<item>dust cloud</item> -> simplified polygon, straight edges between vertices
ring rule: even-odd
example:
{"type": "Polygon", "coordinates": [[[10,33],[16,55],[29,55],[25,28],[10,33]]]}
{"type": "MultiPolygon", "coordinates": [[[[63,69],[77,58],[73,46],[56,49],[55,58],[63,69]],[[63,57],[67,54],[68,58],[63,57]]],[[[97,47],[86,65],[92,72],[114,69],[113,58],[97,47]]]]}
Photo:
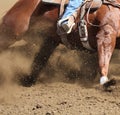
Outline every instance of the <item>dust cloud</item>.
{"type": "MultiPolygon", "coordinates": [[[[106,93],[102,91],[95,85],[99,83],[98,63],[97,52],[92,53],[88,51],[82,50],[77,49],[71,50],[60,43],[51,55],[46,65],[39,74],[39,76],[36,84],[31,87],[27,88],[19,85],[19,79],[25,75],[30,73],[33,60],[36,54],[44,43],[44,40],[51,37],[47,34],[54,35],[56,31],[52,23],[45,20],[40,17],[32,17],[31,24],[29,30],[25,34],[21,36],[21,40],[19,40],[13,44],[6,50],[0,53],[0,110],[0,114],[4,115],[9,114],[15,115],[19,113],[21,115],[27,115],[27,114],[31,115],[35,114],[42,115],[48,114],[53,115],[64,115],[68,114],[69,115],[74,115],[72,114],[78,115],[82,114],[86,115],[90,113],[94,115],[95,114],[104,114],[108,115],[113,114],[119,115],[120,111],[120,101],[119,97],[120,91],[120,70],[119,72],[120,64],[120,51],[117,49],[115,50],[110,64],[109,75],[111,77],[115,77],[117,80],[117,85],[114,89],[114,92],[110,93],[106,93]]],[[[0,38],[4,37],[4,33],[0,33],[0,38]]]]}

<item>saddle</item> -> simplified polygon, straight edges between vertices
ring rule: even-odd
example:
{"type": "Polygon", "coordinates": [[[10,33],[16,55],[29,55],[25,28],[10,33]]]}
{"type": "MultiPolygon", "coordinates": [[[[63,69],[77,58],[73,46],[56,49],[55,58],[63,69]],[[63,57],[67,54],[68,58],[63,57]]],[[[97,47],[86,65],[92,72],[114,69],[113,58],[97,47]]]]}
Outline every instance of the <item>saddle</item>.
{"type": "MultiPolygon", "coordinates": [[[[42,0],[43,3],[56,5],[61,5],[62,0],[42,0]]],[[[70,0],[65,0],[65,5],[67,5],[69,1],[70,0]]]]}
{"type": "MultiPolygon", "coordinates": [[[[86,9],[87,9],[90,7],[91,1],[92,3],[91,9],[96,9],[100,7],[102,3],[102,0],[85,0],[84,3],[85,4],[86,2],[86,9]]],[[[43,3],[47,4],[60,5],[61,5],[61,2],[64,1],[64,5],[67,5],[69,1],[70,0],[42,0],[43,3]]]]}

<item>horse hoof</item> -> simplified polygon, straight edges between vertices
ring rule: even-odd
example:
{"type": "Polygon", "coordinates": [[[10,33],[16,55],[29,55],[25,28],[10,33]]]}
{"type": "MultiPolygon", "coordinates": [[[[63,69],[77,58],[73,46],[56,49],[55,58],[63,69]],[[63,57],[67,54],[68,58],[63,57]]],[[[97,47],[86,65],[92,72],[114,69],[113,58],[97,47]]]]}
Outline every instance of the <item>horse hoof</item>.
{"type": "Polygon", "coordinates": [[[21,85],[26,87],[30,87],[35,84],[35,80],[36,81],[33,77],[29,76],[24,76],[26,77],[22,77],[20,80],[21,85]]]}
{"type": "Polygon", "coordinates": [[[111,92],[112,90],[111,91],[110,86],[115,86],[116,84],[116,80],[114,79],[112,79],[108,81],[104,84],[103,85],[103,86],[105,90],[106,91],[107,91],[111,92]]]}
{"type": "Polygon", "coordinates": [[[110,80],[103,85],[103,86],[107,88],[108,87],[116,85],[116,80],[114,79],[112,79],[110,80]]]}

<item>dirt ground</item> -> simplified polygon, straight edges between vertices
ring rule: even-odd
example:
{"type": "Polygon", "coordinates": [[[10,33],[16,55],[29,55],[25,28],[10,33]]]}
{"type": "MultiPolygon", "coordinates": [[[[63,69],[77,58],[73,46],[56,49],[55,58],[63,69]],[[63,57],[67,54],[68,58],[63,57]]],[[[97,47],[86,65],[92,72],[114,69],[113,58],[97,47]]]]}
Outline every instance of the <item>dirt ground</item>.
{"type": "MultiPolygon", "coordinates": [[[[0,97],[0,115],[120,115],[120,69],[119,71],[120,65],[120,51],[117,49],[115,50],[110,64],[109,73],[109,77],[115,78],[117,82],[116,86],[113,86],[111,92],[105,92],[99,85],[99,79],[100,75],[98,73],[98,67],[97,52],[91,53],[87,51],[75,49],[76,50],[71,50],[67,48],[61,44],[57,47],[51,56],[47,64],[40,73],[36,84],[30,87],[24,87],[19,84],[19,79],[22,75],[30,72],[30,68],[33,61],[34,56],[38,49],[41,45],[46,34],[44,32],[48,30],[53,25],[42,22],[39,22],[39,24],[35,24],[31,26],[29,30],[26,34],[22,36],[22,40],[17,42],[6,51],[3,51],[0,55],[0,97]]],[[[4,37],[1,33],[0,37],[4,37]]]]}

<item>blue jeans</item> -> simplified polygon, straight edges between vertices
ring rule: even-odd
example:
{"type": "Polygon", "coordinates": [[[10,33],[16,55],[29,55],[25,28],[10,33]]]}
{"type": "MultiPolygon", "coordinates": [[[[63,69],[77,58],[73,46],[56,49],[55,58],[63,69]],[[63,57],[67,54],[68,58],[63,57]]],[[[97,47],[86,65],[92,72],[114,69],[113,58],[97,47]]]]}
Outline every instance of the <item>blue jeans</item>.
{"type": "Polygon", "coordinates": [[[72,15],[77,9],[77,8],[81,6],[82,2],[82,0],[69,0],[69,2],[62,17],[62,19],[72,15]]]}

